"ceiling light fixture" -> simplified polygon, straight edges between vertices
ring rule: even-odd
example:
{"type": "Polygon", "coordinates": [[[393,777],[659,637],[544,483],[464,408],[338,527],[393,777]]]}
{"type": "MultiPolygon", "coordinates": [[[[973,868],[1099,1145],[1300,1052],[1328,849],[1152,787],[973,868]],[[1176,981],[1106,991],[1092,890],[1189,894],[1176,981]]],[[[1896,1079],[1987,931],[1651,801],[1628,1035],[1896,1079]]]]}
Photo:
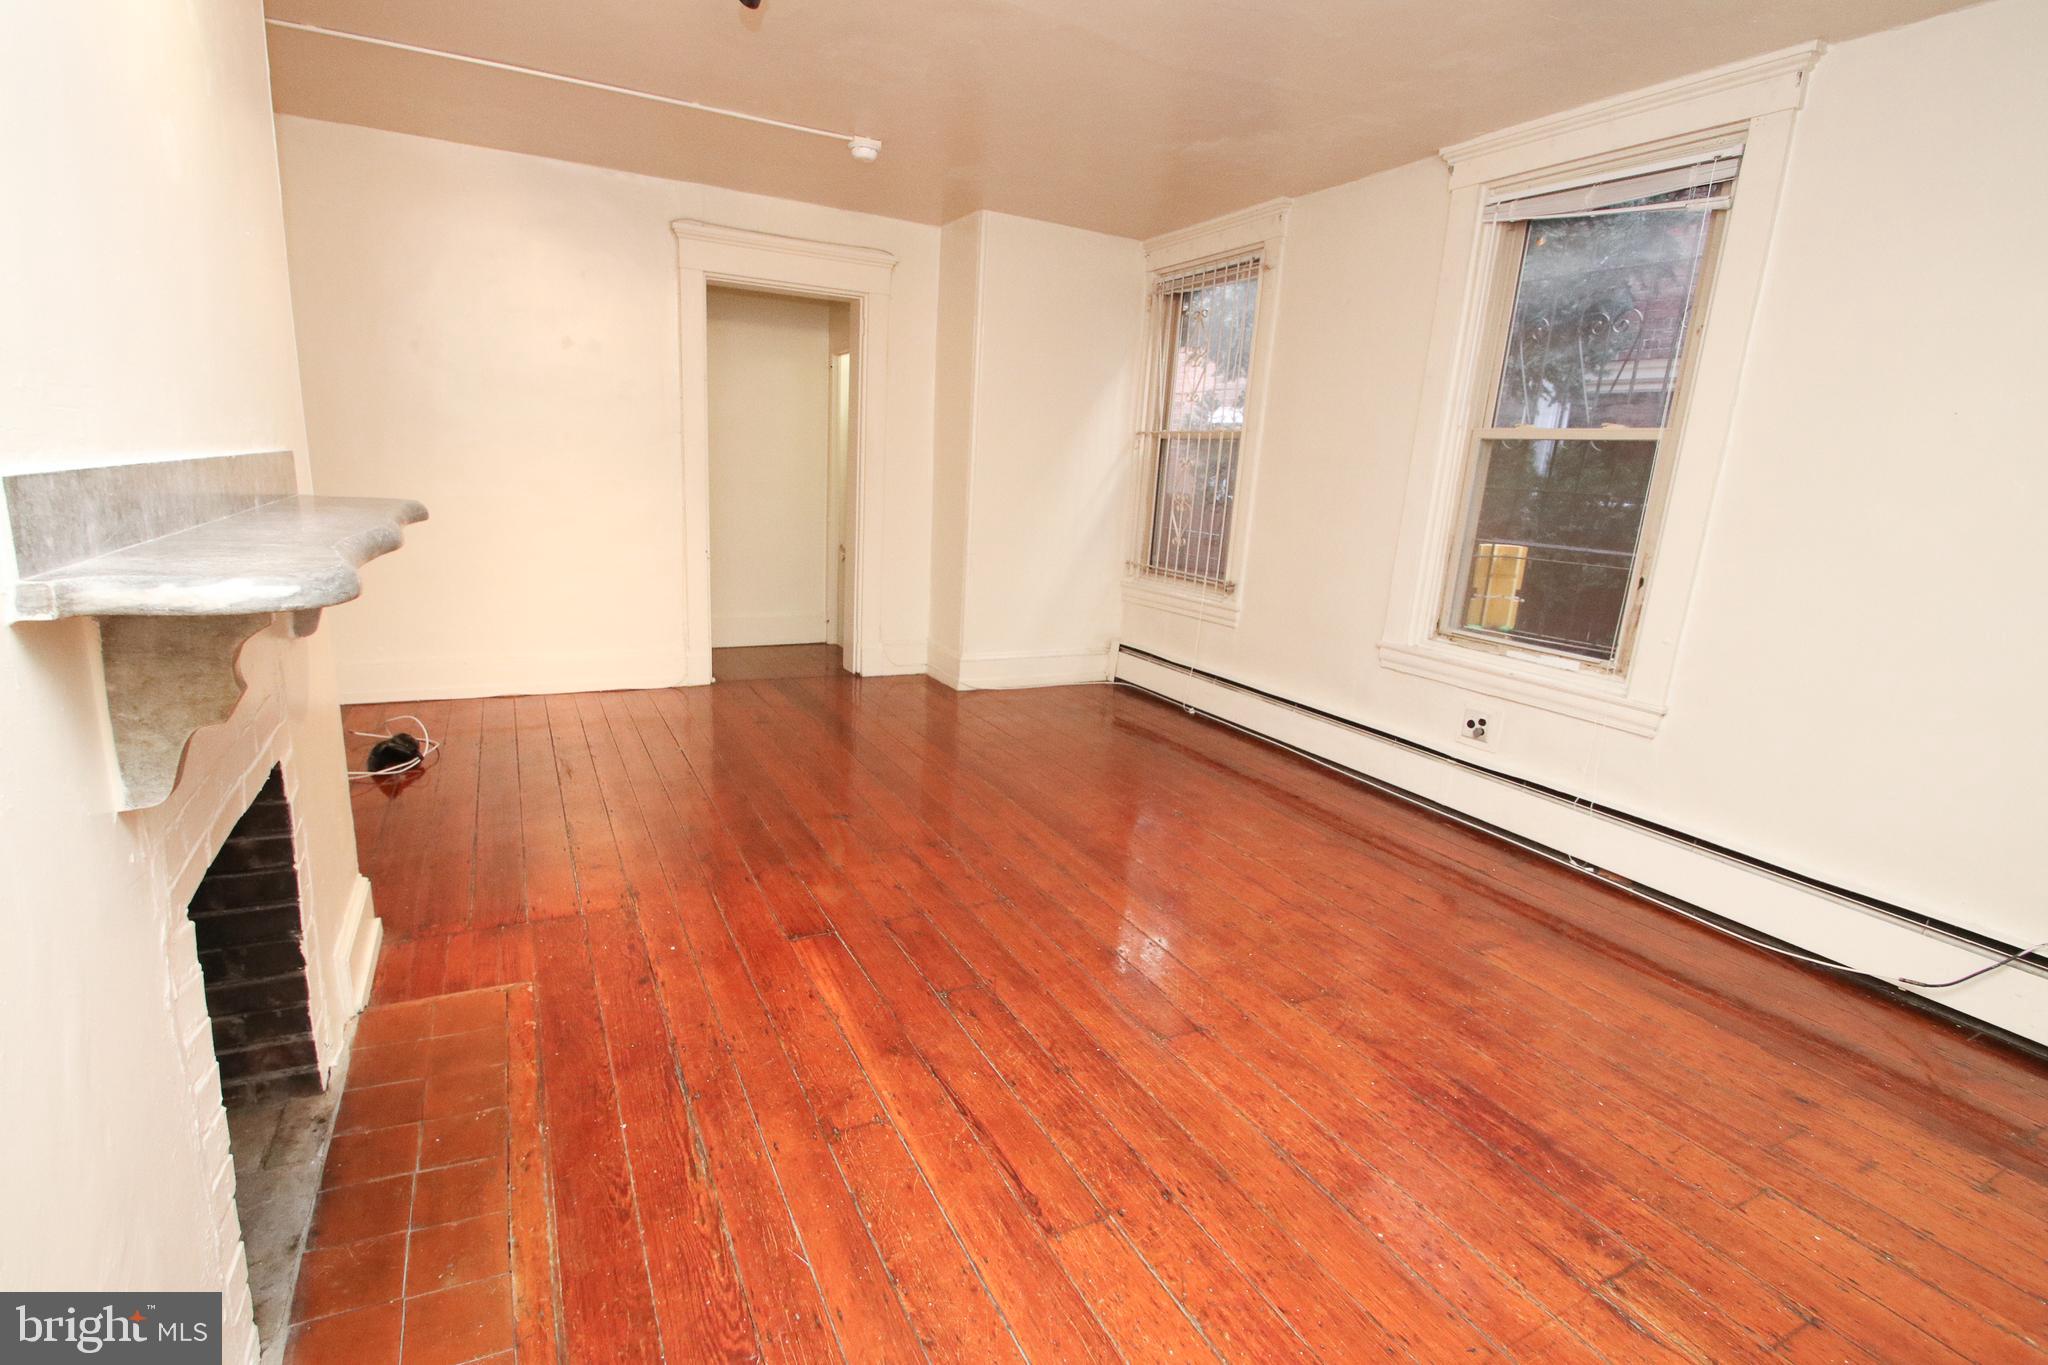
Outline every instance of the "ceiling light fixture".
{"type": "Polygon", "coordinates": [[[483,68],[536,78],[813,136],[844,142],[855,160],[866,165],[878,159],[882,144],[877,139],[800,124],[627,87],[364,34],[268,17],[265,22],[271,27],[452,61],[483,68]]]}

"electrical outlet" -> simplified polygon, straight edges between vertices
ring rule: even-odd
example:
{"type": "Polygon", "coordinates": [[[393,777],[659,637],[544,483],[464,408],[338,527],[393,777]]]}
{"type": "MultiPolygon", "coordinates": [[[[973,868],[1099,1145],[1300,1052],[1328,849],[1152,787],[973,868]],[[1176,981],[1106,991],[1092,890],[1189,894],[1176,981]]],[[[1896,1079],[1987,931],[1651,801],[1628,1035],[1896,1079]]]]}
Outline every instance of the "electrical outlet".
{"type": "Polygon", "coordinates": [[[1460,736],[1468,742],[1484,745],[1490,742],[1489,729],[1490,719],[1483,710],[1467,709],[1460,736]]]}

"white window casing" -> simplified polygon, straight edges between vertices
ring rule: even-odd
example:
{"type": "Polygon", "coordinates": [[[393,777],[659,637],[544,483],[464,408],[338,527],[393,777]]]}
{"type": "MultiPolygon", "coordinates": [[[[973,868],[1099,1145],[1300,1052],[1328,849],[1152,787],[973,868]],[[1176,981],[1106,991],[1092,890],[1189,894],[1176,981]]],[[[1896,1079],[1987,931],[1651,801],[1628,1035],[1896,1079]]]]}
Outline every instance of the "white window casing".
{"type": "Polygon", "coordinates": [[[1142,334],[1137,403],[1129,428],[1134,434],[1129,493],[1130,525],[1126,546],[1125,601],[1230,626],[1238,620],[1244,566],[1255,520],[1252,511],[1271,367],[1270,358],[1278,317],[1281,255],[1289,201],[1277,200],[1219,219],[1158,237],[1144,244],[1147,273],[1147,324],[1142,334]],[[1256,303],[1250,332],[1232,343],[1249,347],[1249,372],[1238,426],[1190,430],[1176,424],[1168,410],[1174,363],[1169,333],[1177,326],[1175,310],[1191,288],[1256,278],[1256,303]],[[1220,557],[1163,549],[1154,527],[1162,454],[1168,441],[1226,443],[1235,453],[1228,527],[1197,528],[1224,540],[1220,557]]]}
{"type": "Polygon", "coordinates": [[[1390,669],[1641,735],[1654,734],[1666,710],[1684,615],[1691,596],[1782,185],[1794,117],[1821,46],[1807,44],[1445,148],[1452,197],[1447,240],[1380,661],[1390,669]],[[1657,456],[1657,485],[1645,509],[1624,638],[1613,661],[1570,658],[1445,629],[1455,580],[1446,569],[1463,550],[1477,403],[1494,382],[1500,281],[1509,271],[1500,254],[1518,222],[1610,212],[1635,199],[1734,181],[1739,166],[1739,188],[1730,199],[1694,198],[1689,208],[1720,208],[1717,253],[1695,303],[1702,316],[1657,456]]]}

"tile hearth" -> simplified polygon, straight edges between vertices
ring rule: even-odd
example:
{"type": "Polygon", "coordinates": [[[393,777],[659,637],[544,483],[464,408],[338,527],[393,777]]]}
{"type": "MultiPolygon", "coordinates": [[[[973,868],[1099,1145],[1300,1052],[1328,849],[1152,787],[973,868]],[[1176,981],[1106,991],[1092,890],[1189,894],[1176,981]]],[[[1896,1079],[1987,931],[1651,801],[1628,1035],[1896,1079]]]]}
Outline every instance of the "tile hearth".
{"type": "Polygon", "coordinates": [[[551,1342],[551,1287],[521,1265],[548,1265],[545,1207],[530,1176],[540,1135],[531,1093],[536,1077],[529,990],[511,986],[371,1008],[362,1016],[295,1297],[286,1360],[294,1365],[394,1362],[431,1365],[519,1359],[518,1343],[551,1342]]]}

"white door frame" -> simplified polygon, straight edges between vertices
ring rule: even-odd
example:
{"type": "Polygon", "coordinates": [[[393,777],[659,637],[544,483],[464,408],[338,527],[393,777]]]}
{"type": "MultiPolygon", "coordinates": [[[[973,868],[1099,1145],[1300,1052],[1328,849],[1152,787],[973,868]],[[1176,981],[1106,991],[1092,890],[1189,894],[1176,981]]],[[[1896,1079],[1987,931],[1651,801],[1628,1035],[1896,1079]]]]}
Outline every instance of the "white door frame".
{"type": "Polygon", "coordinates": [[[839,623],[844,666],[856,674],[887,658],[880,636],[878,549],[870,532],[881,525],[880,497],[886,482],[883,471],[888,315],[895,256],[875,248],[810,240],[684,219],[671,224],[677,242],[685,559],[685,686],[711,683],[710,498],[707,291],[714,284],[852,303],[855,389],[849,435],[849,620],[839,623]]]}
{"type": "Polygon", "coordinates": [[[851,542],[848,514],[854,403],[850,379],[855,366],[850,353],[830,353],[827,374],[828,441],[826,555],[828,643],[842,645],[849,639],[846,585],[851,542]],[[842,358],[847,382],[845,394],[841,394],[842,358]]]}

